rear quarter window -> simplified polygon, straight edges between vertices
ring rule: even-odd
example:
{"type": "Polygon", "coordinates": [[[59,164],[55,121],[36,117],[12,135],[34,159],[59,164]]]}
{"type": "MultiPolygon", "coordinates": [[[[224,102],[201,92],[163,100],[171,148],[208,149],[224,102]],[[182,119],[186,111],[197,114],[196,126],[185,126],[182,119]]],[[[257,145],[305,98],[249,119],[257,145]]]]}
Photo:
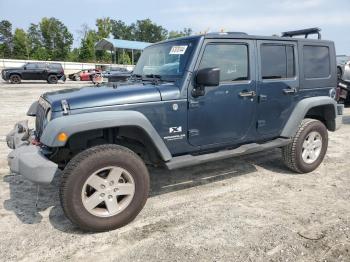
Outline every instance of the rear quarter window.
{"type": "Polygon", "coordinates": [[[48,64],[48,68],[58,70],[62,70],[62,65],[60,64],[48,64]]]}
{"type": "Polygon", "coordinates": [[[303,48],[303,53],[304,73],[305,79],[325,78],[329,77],[331,73],[330,62],[330,54],[329,47],[323,46],[317,46],[305,45],[303,48]]]}

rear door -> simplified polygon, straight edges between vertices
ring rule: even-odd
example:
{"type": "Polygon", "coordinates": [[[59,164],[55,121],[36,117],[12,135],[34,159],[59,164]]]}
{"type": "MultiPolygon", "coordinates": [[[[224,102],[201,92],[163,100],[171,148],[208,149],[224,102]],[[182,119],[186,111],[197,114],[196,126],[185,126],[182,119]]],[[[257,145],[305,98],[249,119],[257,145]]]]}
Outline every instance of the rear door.
{"type": "Polygon", "coordinates": [[[254,115],[256,107],[256,101],[255,64],[254,60],[255,48],[254,41],[250,40],[223,40],[209,39],[205,41],[196,66],[196,71],[199,69],[216,67],[220,68],[220,82],[219,86],[213,87],[206,87],[204,96],[196,97],[192,95],[193,86],[188,90],[189,104],[188,115],[189,137],[189,142],[195,146],[206,146],[241,143],[247,139],[247,135],[249,131],[254,125],[254,115]]]}
{"type": "Polygon", "coordinates": [[[39,63],[38,62],[37,67],[36,79],[41,80],[47,80],[48,76],[48,70],[47,66],[49,66],[45,63],[39,63]]]}
{"type": "Polygon", "coordinates": [[[283,127],[293,110],[299,88],[297,43],[292,41],[265,41],[257,40],[258,52],[259,75],[258,88],[257,125],[257,132],[259,137],[264,139],[278,137],[283,127]]]}

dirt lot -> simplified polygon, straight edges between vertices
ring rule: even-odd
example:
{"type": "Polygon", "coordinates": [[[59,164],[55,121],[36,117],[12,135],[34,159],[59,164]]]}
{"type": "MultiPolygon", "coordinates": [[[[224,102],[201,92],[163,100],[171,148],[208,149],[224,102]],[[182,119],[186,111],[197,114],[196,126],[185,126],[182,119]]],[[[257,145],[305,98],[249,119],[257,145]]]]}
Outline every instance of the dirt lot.
{"type": "Polygon", "coordinates": [[[57,188],[60,179],[55,180],[54,185],[40,188],[38,207],[35,206],[37,188],[21,177],[11,175],[7,167],[6,156],[9,151],[6,147],[4,137],[16,121],[26,118],[25,113],[30,104],[44,91],[65,88],[73,84],[48,85],[41,83],[32,83],[15,86],[2,83],[0,87],[1,107],[0,124],[0,261],[60,261],[64,259],[94,261],[282,261],[350,261],[350,109],[345,110],[344,125],[340,131],[330,134],[329,149],[323,164],[313,173],[302,175],[296,175],[286,169],[281,161],[280,150],[274,150],[257,154],[170,172],[162,169],[151,170],[152,190],[150,197],[144,209],[135,221],[121,229],[106,233],[92,234],[81,232],[65,218],[59,203],[57,188]]]}

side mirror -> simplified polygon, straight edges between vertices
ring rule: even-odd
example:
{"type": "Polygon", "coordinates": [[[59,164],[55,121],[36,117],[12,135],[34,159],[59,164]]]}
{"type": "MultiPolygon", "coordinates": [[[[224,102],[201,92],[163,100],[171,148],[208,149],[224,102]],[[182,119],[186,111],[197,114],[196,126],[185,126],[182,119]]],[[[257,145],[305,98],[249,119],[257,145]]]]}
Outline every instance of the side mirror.
{"type": "Polygon", "coordinates": [[[23,69],[26,70],[27,68],[28,67],[24,66],[23,69]]]}
{"type": "Polygon", "coordinates": [[[192,96],[196,97],[205,95],[205,87],[210,86],[218,86],[220,82],[220,68],[205,68],[197,71],[196,78],[196,87],[192,92],[192,96]]]}

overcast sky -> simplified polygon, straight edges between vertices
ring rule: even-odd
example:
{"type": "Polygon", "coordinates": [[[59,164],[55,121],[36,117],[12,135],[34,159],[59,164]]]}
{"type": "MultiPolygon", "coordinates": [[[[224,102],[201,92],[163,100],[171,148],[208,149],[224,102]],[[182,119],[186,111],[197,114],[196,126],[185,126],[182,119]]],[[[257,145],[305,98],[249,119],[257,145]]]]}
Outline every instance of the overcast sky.
{"type": "Polygon", "coordinates": [[[148,18],[170,30],[180,30],[185,27],[190,27],[196,32],[225,30],[226,31],[242,31],[252,34],[270,35],[284,31],[312,27],[321,27],[323,38],[335,41],[338,54],[350,54],[350,0],[252,0],[187,0],[165,1],[148,0],[144,1],[128,0],[83,0],[79,1],[71,0],[0,0],[0,20],[7,19],[16,27],[27,28],[31,22],[36,23],[43,17],[56,17],[66,24],[75,37],[78,38],[78,32],[82,24],[87,24],[93,29],[96,18],[109,17],[122,20],[128,23],[134,22],[138,19],[148,18]]]}

